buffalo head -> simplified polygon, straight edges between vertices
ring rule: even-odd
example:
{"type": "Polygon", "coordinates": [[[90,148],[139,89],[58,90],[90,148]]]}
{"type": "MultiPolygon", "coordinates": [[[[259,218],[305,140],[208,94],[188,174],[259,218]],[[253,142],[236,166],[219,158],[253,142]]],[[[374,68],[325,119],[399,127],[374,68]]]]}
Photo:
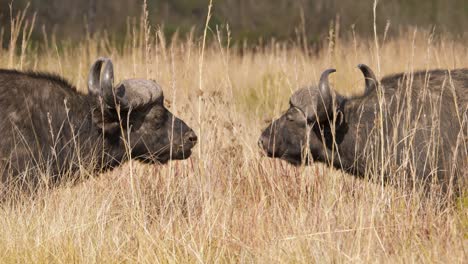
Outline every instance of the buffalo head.
{"type": "Polygon", "coordinates": [[[147,162],[157,162],[164,163],[171,159],[185,159],[191,155],[191,150],[197,142],[197,137],[193,130],[183,121],[172,114],[164,105],[164,96],[161,87],[154,81],[143,79],[126,79],[114,86],[114,74],[112,60],[105,58],[99,58],[92,66],[89,73],[88,86],[89,93],[96,106],[92,114],[93,123],[98,127],[106,141],[115,149],[123,149],[124,144],[130,147],[131,157],[147,162]],[[102,65],[104,68],[101,74],[102,65]]]}
{"type": "MultiPolygon", "coordinates": [[[[327,161],[332,155],[332,146],[336,140],[340,140],[338,135],[335,134],[336,129],[343,124],[343,116],[342,107],[348,98],[342,96],[331,90],[328,79],[329,75],[337,70],[334,69],[327,69],[322,74],[317,86],[303,88],[297,91],[291,96],[289,109],[280,117],[272,122],[262,133],[257,144],[271,157],[280,158],[297,165],[303,162],[308,162],[310,158],[320,161],[327,161]]],[[[359,66],[366,79],[365,96],[375,89],[377,81],[371,69],[365,65],[361,64],[359,66]]]]}

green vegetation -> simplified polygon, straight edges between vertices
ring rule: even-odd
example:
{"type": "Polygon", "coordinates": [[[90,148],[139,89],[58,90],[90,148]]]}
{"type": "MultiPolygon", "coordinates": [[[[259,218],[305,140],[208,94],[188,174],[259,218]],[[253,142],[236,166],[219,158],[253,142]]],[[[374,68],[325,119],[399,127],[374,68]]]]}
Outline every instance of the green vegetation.
{"type": "MultiPolygon", "coordinates": [[[[332,23],[341,25],[343,32],[348,32],[352,25],[361,36],[369,36],[373,35],[372,18],[373,0],[312,0],[215,0],[210,24],[211,30],[216,31],[216,25],[229,25],[234,43],[246,41],[250,43],[257,43],[259,39],[269,40],[271,38],[286,40],[301,38],[307,43],[316,44],[327,36],[329,27],[332,23]]],[[[106,32],[115,36],[116,40],[123,41],[119,36],[125,33],[129,25],[138,24],[142,10],[143,0],[136,1],[132,0],[99,1],[95,0],[80,1],[65,0],[14,0],[13,5],[14,10],[23,10],[29,1],[31,11],[37,12],[36,30],[33,34],[33,40],[43,40],[43,28],[49,35],[55,35],[60,39],[81,40],[87,32],[106,32]]],[[[468,22],[468,2],[464,0],[400,0],[396,1],[380,1],[376,11],[380,14],[377,19],[378,30],[384,32],[386,23],[390,23],[389,34],[398,33],[402,27],[410,26],[422,28],[436,27],[437,32],[447,32],[457,35],[465,35],[468,22]]],[[[194,29],[198,37],[203,30],[206,20],[208,0],[147,0],[150,26],[161,27],[169,40],[176,31],[184,36],[194,29]]],[[[10,17],[8,5],[12,0],[0,0],[0,20],[2,25],[8,25],[10,17]]],[[[10,28],[4,27],[7,34],[10,28]]]]}

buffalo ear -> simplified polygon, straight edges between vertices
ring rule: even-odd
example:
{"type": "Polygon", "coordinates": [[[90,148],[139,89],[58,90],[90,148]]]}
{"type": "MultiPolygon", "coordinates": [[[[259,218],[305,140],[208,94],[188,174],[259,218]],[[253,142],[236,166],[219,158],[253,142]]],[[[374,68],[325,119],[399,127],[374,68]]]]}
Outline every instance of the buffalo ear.
{"type": "Polygon", "coordinates": [[[116,119],[112,114],[105,110],[103,111],[99,108],[95,108],[92,112],[92,121],[95,126],[96,126],[106,134],[112,134],[119,133],[120,131],[120,123],[117,117],[116,119]]]}

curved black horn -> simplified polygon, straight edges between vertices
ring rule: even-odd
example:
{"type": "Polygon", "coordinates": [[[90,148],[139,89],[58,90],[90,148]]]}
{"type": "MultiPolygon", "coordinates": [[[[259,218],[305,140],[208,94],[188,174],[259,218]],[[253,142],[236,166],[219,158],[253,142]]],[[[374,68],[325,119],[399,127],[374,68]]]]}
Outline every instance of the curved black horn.
{"type": "Polygon", "coordinates": [[[365,80],[365,88],[363,96],[366,96],[376,89],[378,81],[377,80],[375,75],[371,69],[367,65],[363,64],[359,64],[358,67],[360,69],[364,76],[365,80]]]}
{"type": "Polygon", "coordinates": [[[106,62],[105,69],[104,67],[103,73],[100,84],[103,94],[104,97],[109,103],[114,104],[114,93],[113,89],[114,77],[113,63],[109,58],[106,62]]]}
{"type": "Polygon", "coordinates": [[[320,98],[317,98],[318,102],[317,106],[324,105],[325,109],[324,113],[327,113],[329,111],[332,104],[332,97],[329,84],[329,80],[328,78],[330,74],[336,72],[336,69],[326,69],[322,74],[320,78],[319,85],[320,98]]]}
{"type": "Polygon", "coordinates": [[[109,59],[101,57],[96,60],[91,67],[88,76],[88,91],[90,94],[97,95],[102,95],[102,92],[100,84],[100,79],[102,64],[109,59]]]}

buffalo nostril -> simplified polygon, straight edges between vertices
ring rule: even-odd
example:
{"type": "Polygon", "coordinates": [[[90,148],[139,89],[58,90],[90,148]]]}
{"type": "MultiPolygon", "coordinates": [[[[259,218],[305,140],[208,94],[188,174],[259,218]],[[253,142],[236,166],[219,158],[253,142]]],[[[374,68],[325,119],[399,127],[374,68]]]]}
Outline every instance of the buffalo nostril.
{"type": "Polygon", "coordinates": [[[189,142],[194,143],[196,143],[198,139],[197,135],[192,131],[191,131],[187,133],[186,138],[189,142]]]}
{"type": "Polygon", "coordinates": [[[264,145],[263,147],[263,142],[262,138],[259,138],[258,142],[257,143],[259,147],[259,148],[263,149],[264,145]]]}

